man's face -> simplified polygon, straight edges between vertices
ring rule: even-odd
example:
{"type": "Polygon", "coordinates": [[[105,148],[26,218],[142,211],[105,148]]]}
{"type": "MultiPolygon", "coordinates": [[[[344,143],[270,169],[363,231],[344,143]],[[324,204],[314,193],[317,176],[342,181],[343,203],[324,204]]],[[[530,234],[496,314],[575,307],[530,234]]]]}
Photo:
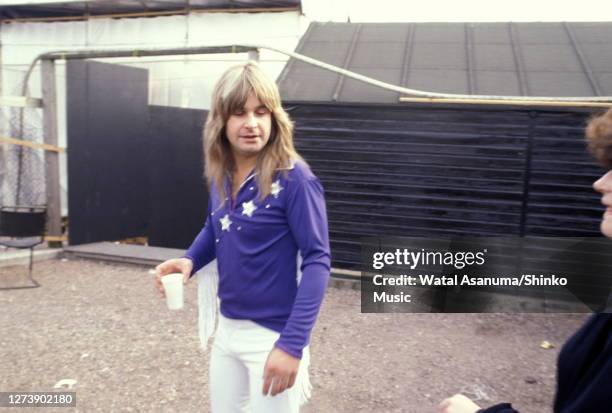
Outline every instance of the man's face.
{"type": "Polygon", "coordinates": [[[231,114],[227,121],[225,131],[233,153],[237,161],[241,158],[249,158],[253,156],[257,156],[267,143],[270,137],[272,121],[272,116],[269,110],[260,101],[254,94],[250,94],[243,108],[238,109],[231,114]]]}

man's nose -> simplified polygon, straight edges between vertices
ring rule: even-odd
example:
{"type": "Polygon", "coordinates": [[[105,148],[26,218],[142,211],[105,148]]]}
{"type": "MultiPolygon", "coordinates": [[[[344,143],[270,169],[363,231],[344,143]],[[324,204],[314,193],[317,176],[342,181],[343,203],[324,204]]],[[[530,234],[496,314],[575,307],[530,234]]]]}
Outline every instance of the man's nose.
{"type": "Polygon", "coordinates": [[[254,114],[248,114],[245,121],[245,126],[249,128],[254,128],[257,126],[257,122],[255,117],[254,114]]]}

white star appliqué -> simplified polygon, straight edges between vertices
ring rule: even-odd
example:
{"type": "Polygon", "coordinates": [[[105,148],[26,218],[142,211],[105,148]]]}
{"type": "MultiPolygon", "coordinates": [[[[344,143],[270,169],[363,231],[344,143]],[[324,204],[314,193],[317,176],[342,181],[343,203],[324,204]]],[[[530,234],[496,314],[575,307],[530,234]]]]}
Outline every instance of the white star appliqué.
{"type": "Polygon", "coordinates": [[[248,202],[243,202],[242,204],[243,210],[242,214],[245,215],[246,215],[251,218],[253,213],[257,208],[252,200],[248,202]]]}
{"type": "Polygon", "coordinates": [[[232,222],[229,218],[229,216],[227,213],[224,217],[219,220],[221,224],[222,227],[222,231],[227,231],[229,232],[232,222]]]}
{"type": "Polygon", "coordinates": [[[278,198],[279,193],[284,189],[280,184],[280,180],[278,180],[271,184],[271,189],[270,193],[276,198],[278,198]]]}

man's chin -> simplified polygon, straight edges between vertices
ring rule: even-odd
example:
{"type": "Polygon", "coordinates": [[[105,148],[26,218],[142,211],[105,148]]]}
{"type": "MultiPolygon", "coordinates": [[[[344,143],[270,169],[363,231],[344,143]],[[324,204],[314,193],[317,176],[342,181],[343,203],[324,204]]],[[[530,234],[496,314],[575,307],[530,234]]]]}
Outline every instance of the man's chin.
{"type": "Polygon", "coordinates": [[[262,148],[258,145],[257,146],[253,145],[253,146],[240,147],[239,151],[242,156],[248,157],[258,155],[261,151],[262,148]]]}

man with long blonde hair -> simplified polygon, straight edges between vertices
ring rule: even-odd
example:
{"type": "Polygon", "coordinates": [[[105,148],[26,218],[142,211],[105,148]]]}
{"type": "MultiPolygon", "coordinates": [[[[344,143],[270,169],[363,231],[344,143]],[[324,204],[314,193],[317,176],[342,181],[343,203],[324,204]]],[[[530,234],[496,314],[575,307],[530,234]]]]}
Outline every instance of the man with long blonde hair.
{"type": "Polygon", "coordinates": [[[329,278],[330,256],[327,222],[323,187],[293,147],[293,125],[282,107],[278,88],[254,62],[229,68],[215,86],[204,133],[205,173],[210,191],[208,215],[204,227],[183,257],[166,261],[157,267],[156,285],[163,297],[162,276],[176,272],[184,273],[184,283],[195,273],[216,258],[218,269],[219,324],[211,354],[210,381],[212,411],[222,413],[250,411],[254,413],[297,412],[309,392],[308,368],[309,358],[308,345],[329,278]]]}

